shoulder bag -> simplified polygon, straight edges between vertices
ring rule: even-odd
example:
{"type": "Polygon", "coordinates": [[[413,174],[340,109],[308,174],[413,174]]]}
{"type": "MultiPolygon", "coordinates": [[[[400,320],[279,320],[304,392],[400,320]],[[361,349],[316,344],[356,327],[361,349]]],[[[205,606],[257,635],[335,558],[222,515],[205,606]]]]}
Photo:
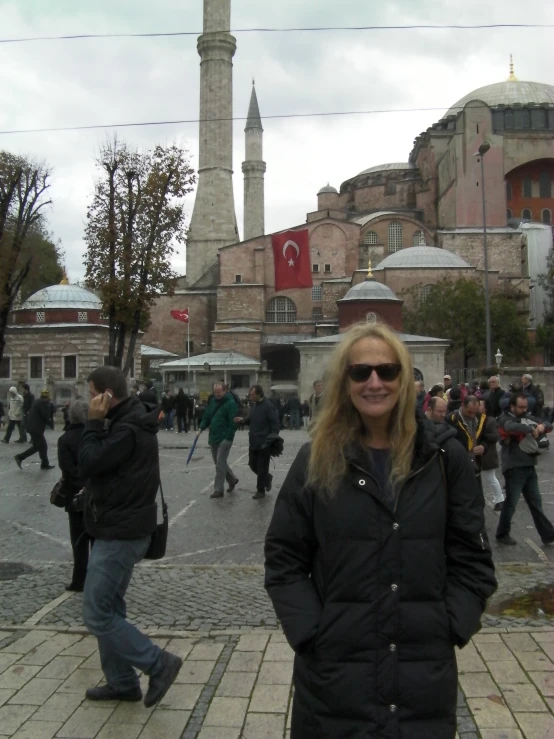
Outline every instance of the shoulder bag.
{"type": "Polygon", "coordinates": [[[64,481],[62,477],[54,486],[50,494],[50,503],[55,506],[60,508],[64,508],[66,504],[67,500],[66,495],[63,490],[63,485],[64,481]]]}
{"type": "Polygon", "coordinates": [[[162,504],[162,523],[157,524],[156,528],[152,535],[149,547],[144,557],[145,559],[156,560],[161,559],[165,556],[168,536],[168,528],[169,524],[168,513],[168,508],[164,498],[162,485],[160,479],[160,492],[162,504]]]}

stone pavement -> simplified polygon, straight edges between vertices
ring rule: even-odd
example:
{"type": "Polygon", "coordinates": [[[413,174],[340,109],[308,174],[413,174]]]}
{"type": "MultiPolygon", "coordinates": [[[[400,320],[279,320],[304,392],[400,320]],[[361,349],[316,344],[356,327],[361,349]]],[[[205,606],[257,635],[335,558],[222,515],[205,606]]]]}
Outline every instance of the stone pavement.
{"type": "MultiPolygon", "coordinates": [[[[152,634],[159,645],[181,655],[185,661],[178,678],[161,703],[152,710],[140,704],[91,702],[83,698],[85,689],[103,682],[95,640],[80,629],[59,630],[36,629],[0,630],[0,735],[17,739],[225,739],[284,739],[290,737],[291,681],[293,654],[280,631],[251,630],[247,633],[213,632],[206,636],[184,631],[152,634]]],[[[473,643],[458,653],[461,688],[458,701],[458,739],[553,739],[554,733],[554,629],[486,629],[474,638],[473,643]]],[[[147,678],[140,677],[144,692],[147,678]]]]}

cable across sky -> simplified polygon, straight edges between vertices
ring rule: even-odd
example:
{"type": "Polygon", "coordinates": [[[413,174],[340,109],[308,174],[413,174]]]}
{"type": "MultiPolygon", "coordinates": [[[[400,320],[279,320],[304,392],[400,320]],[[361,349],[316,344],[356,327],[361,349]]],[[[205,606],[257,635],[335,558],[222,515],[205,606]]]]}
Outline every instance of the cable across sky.
{"type": "MultiPolygon", "coordinates": [[[[428,24],[365,26],[333,26],[311,27],[292,27],[272,28],[264,27],[231,29],[230,33],[235,34],[260,33],[341,32],[384,31],[423,30],[476,30],[497,29],[554,28],[554,24],[532,23],[497,23],[493,24],[428,24]]],[[[175,31],[169,32],[106,33],[92,34],[78,34],[9,38],[0,38],[0,44],[22,43],[45,41],[89,40],[100,39],[135,38],[155,38],[189,36],[197,36],[202,35],[203,31],[175,31]]]]}

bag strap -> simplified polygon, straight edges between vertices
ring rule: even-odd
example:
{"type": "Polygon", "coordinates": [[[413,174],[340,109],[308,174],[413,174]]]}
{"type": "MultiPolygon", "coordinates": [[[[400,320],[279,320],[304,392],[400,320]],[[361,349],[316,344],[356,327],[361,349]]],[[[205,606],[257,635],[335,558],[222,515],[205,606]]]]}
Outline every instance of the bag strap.
{"type": "Polygon", "coordinates": [[[446,473],[443,454],[445,456],[445,452],[441,449],[439,451],[439,463],[441,468],[441,472],[443,483],[448,496],[448,486],[446,473]]]}

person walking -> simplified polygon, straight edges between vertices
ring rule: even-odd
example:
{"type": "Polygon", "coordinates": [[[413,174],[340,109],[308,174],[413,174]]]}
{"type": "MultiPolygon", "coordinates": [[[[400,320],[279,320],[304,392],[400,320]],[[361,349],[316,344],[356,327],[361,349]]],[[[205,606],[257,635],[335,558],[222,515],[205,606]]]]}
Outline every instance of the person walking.
{"type": "Polygon", "coordinates": [[[488,381],[489,389],[485,397],[487,415],[498,419],[503,412],[501,407],[500,402],[506,392],[500,387],[500,381],[498,376],[491,376],[488,381]]]}
{"type": "Polygon", "coordinates": [[[4,424],[4,417],[5,413],[4,406],[1,400],[0,401],[0,428],[3,428],[4,424]]]}
{"type": "Polygon", "coordinates": [[[302,406],[302,415],[303,425],[305,429],[307,429],[309,424],[309,416],[310,410],[309,406],[309,402],[307,399],[303,401],[302,406]]]}
{"type": "Polygon", "coordinates": [[[481,474],[483,457],[488,449],[488,444],[485,438],[485,429],[486,415],[482,415],[479,411],[479,400],[470,394],[463,399],[460,409],[446,415],[446,422],[452,426],[456,433],[456,437],[466,451],[474,471],[479,488],[482,492],[481,474]]]}
{"type": "Polygon", "coordinates": [[[41,464],[40,469],[45,470],[53,469],[55,465],[50,465],[48,455],[48,446],[45,436],[45,427],[50,425],[51,415],[51,406],[49,390],[43,389],[39,398],[35,400],[27,418],[26,425],[31,438],[31,446],[22,453],[15,455],[14,459],[19,468],[22,469],[22,462],[29,457],[37,453],[39,454],[41,464]]]}
{"type": "Polygon", "coordinates": [[[492,490],[492,500],[494,511],[499,512],[502,510],[504,499],[502,488],[496,476],[496,471],[499,467],[499,459],[498,455],[497,444],[500,439],[496,418],[486,415],[486,401],[482,398],[480,401],[480,410],[481,416],[486,416],[483,433],[483,437],[487,445],[481,461],[481,480],[484,490],[492,490]]]}
{"type": "Polygon", "coordinates": [[[61,492],[66,498],[65,509],[68,516],[70,536],[73,555],[73,569],[71,581],[66,587],[66,591],[83,592],[87,571],[90,547],[94,540],[90,537],[85,528],[83,511],[75,509],[74,498],[85,487],[79,468],[79,447],[88,414],[88,403],[83,400],[75,400],[68,406],[68,427],[58,440],[58,462],[62,475],[62,485],[61,492]]]}
{"type": "Polygon", "coordinates": [[[323,380],[317,380],[312,383],[313,391],[309,399],[309,429],[313,426],[321,408],[324,388],[323,380]]]}
{"type": "Polygon", "coordinates": [[[501,457],[502,471],[505,479],[506,497],[501,513],[495,539],[500,544],[512,546],[517,543],[510,535],[511,523],[519,498],[523,494],[538,533],[545,545],[554,544],[554,527],[544,513],[536,470],[537,458],[540,451],[536,440],[543,434],[552,431],[552,425],[528,414],[528,397],[522,392],[513,394],[510,399],[509,411],[503,414],[499,420],[501,440],[501,457]]]}
{"type": "Polygon", "coordinates": [[[187,433],[189,429],[188,422],[188,417],[190,401],[189,397],[184,392],[183,388],[179,388],[176,396],[174,405],[175,409],[175,414],[177,421],[177,430],[179,434],[183,432],[187,433]]]}
{"type": "Polygon", "coordinates": [[[17,441],[23,444],[26,440],[22,432],[23,410],[23,398],[17,391],[17,387],[13,386],[9,388],[8,397],[8,423],[2,443],[9,444],[9,443],[13,430],[17,427],[19,437],[17,441]]]}
{"type": "Polygon", "coordinates": [[[302,405],[297,394],[294,392],[288,401],[289,424],[289,428],[293,430],[300,430],[301,424],[302,405]]]}
{"type": "Polygon", "coordinates": [[[21,386],[22,390],[23,404],[23,418],[21,426],[21,437],[14,443],[27,443],[27,438],[26,421],[32,406],[35,400],[35,396],[31,391],[28,383],[23,383],[21,386]]]}
{"type": "Polygon", "coordinates": [[[173,431],[173,415],[174,403],[173,396],[167,388],[162,394],[161,403],[161,407],[165,417],[165,431],[173,431]]]}
{"type": "Polygon", "coordinates": [[[523,393],[529,398],[530,395],[534,400],[534,407],[532,411],[534,416],[542,419],[544,406],[544,395],[540,386],[533,383],[533,379],[531,374],[526,373],[522,375],[521,381],[523,393]]]}
{"type": "Polygon", "coordinates": [[[464,647],[479,629],[487,599],[496,591],[494,568],[485,530],[483,500],[467,455],[449,428],[416,416],[412,361],[408,349],[385,324],[358,324],[347,331],[329,359],[325,390],[326,398],[310,443],[302,446],[281,488],[265,542],[265,585],[289,643],[296,653],[293,670],[294,692],[290,739],[312,739],[316,737],[403,737],[411,739],[454,739],[456,731],[457,676],[455,646],[464,647]]]}
{"type": "Polygon", "coordinates": [[[414,382],[416,394],[416,407],[423,412],[423,405],[425,401],[426,394],[423,381],[418,380],[414,382]]]}
{"type": "Polygon", "coordinates": [[[90,633],[97,638],[101,664],[106,680],[106,685],[87,689],[86,698],[96,701],[140,701],[142,696],[137,669],[150,677],[144,703],[148,708],[160,701],[170,688],[182,666],[182,658],[162,649],[126,620],[125,595],[132,577],[134,567],[145,557],[157,526],[156,494],[160,485],[159,451],[157,438],[159,410],[143,403],[137,395],[129,398],[125,376],[118,368],[103,366],[94,370],[88,377],[91,400],[79,450],[79,469],[85,485],[84,519],[86,531],[95,541],[90,554],[87,574],[84,585],[83,620],[90,633]]]}
{"type": "Polygon", "coordinates": [[[255,385],[250,388],[249,395],[251,406],[248,418],[236,416],[234,420],[238,424],[245,424],[249,426],[249,467],[257,477],[256,493],[253,495],[253,499],[260,499],[265,497],[265,493],[271,491],[273,476],[269,473],[270,457],[270,445],[272,440],[277,438],[279,434],[279,420],[276,408],[264,395],[263,388],[259,385],[255,385]]]}
{"type": "Polygon", "coordinates": [[[437,396],[430,399],[425,416],[434,423],[443,423],[445,420],[447,409],[447,403],[441,396],[437,396]]]}
{"type": "Polygon", "coordinates": [[[209,443],[216,471],[214,483],[214,490],[210,498],[223,498],[225,480],[228,484],[227,493],[233,492],[239,481],[228,464],[228,458],[233,442],[237,426],[234,419],[238,416],[238,408],[235,399],[227,390],[224,382],[218,382],[213,385],[213,394],[203,414],[196,437],[199,438],[202,432],[209,427],[209,443]]]}
{"type": "Polygon", "coordinates": [[[153,381],[147,379],[144,383],[144,390],[138,393],[138,397],[142,402],[147,404],[156,406],[158,405],[158,401],[153,381]]]}

